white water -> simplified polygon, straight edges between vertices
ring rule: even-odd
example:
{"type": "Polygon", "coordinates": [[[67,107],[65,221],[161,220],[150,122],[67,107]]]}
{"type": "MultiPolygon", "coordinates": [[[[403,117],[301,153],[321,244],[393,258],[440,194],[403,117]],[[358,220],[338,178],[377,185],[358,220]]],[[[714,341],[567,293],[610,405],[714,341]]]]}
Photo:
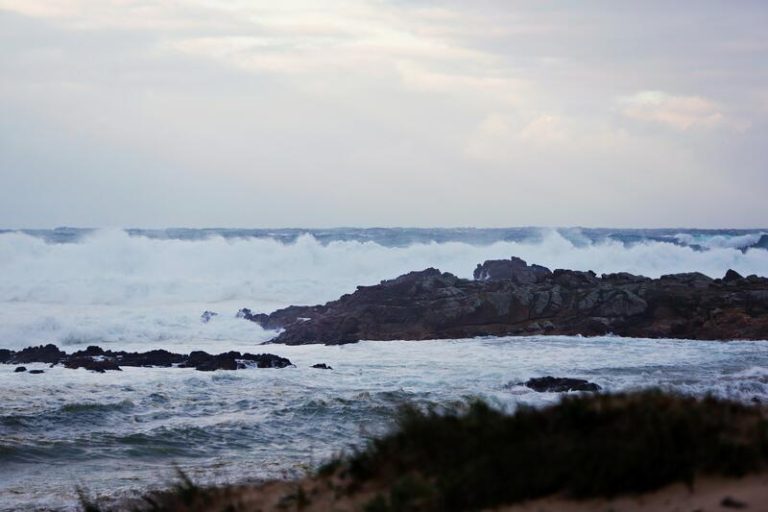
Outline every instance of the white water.
{"type": "Polygon", "coordinates": [[[743,401],[768,400],[768,353],[763,342],[696,342],[607,338],[536,337],[417,342],[369,342],[340,346],[270,346],[268,351],[291,358],[296,368],[203,373],[190,369],[133,368],[104,374],[31,364],[46,371],[43,375],[13,374],[13,366],[0,366],[0,510],[75,507],[75,486],[84,485],[95,495],[119,497],[169,484],[175,463],[200,482],[237,482],[247,479],[292,475],[391,427],[394,409],[406,402],[444,404],[479,396],[509,410],[520,404],[542,405],[557,400],[556,394],[534,392],[516,384],[534,376],[554,375],[586,378],[612,391],[654,386],[700,396],[709,393],[743,401]],[[333,371],[308,368],[319,361],[332,365],[333,371]]]}
{"type": "Polygon", "coordinates": [[[84,237],[76,243],[47,243],[43,239],[20,233],[0,233],[0,347],[18,348],[47,341],[71,346],[91,343],[163,346],[180,344],[213,350],[232,341],[253,343],[266,340],[273,335],[231,317],[242,306],[265,312],[288,305],[321,303],[353,291],[358,284],[369,284],[431,266],[467,278],[483,260],[516,256],[547,267],[592,270],[598,273],[624,271],[655,277],[668,273],[697,271],[720,278],[730,267],[743,274],[768,274],[768,250],[741,251],[732,247],[743,245],[745,237],[733,237],[731,242],[722,237],[712,237],[708,252],[654,241],[627,246],[619,242],[590,243],[575,245],[555,231],[545,232],[539,242],[498,242],[485,246],[459,242],[414,244],[406,247],[388,247],[372,242],[336,241],[323,245],[309,235],[300,236],[295,243],[286,244],[270,239],[244,238],[226,239],[219,236],[196,240],[158,239],[129,235],[121,230],[102,230],[84,237]],[[202,324],[198,318],[206,308],[222,314],[209,324],[202,324]]]}

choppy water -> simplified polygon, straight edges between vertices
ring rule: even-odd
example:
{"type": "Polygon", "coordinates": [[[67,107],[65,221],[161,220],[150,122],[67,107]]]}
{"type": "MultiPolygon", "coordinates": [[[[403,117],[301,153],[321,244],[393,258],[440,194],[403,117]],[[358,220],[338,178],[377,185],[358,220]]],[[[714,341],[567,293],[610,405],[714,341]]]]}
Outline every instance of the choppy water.
{"type": "Polygon", "coordinates": [[[80,370],[47,369],[44,375],[14,374],[11,366],[0,366],[1,407],[0,422],[0,509],[74,506],[74,487],[82,484],[96,494],[118,497],[172,480],[174,463],[202,482],[228,482],[296,474],[312,464],[388,429],[396,407],[406,401],[442,404],[478,395],[509,409],[520,403],[543,404],[556,400],[556,395],[535,393],[515,384],[533,376],[562,375],[586,378],[612,391],[653,385],[698,395],[710,393],[745,401],[768,400],[768,346],[761,342],[695,342],[627,339],[550,337],[414,342],[366,342],[344,346],[269,346],[271,352],[289,357],[297,368],[206,373],[185,369],[131,368],[103,375],[80,370]],[[333,371],[310,369],[309,365],[320,362],[331,364],[333,371]]]}
{"type": "MultiPolygon", "coordinates": [[[[548,374],[588,378],[611,390],[656,385],[698,395],[712,393],[745,401],[768,400],[768,346],[760,342],[691,342],[605,338],[590,339],[553,337],[415,342],[369,342],[339,347],[269,345],[266,350],[291,358],[297,368],[206,373],[185,369],[130,368],[105,375],[34,365],[46,371],[43,375],[15,374],[12,366],[0,365],[0,510],[73,507],[77,484],[96,494],[119,497],[170,481],[174,463],[201,481],[229,482],[293,474],[390,427],[394,410],[403,402],[443,403],[478,395],[510,409],[519,403],[543,404],[557,399],[513,385],[528,378],[548,374]],[[332,372],[308,368],[321,361],[335,367],[332,372]]],[[[211,352],[260,350],[255,346],[275,335],[233,315],[240,306],[265,311],[290,304],[316,304],[404,272],[434,266],[467,278],[479,261],[515,256],[554,268],[591,269],[600,272],[627,271],[649,275],[696,270],[718,277],[731,267],[744,274],[768,274],[768,250],[745,248],[759,240],[764,231],[632,230],[522,230],[164,230],[60,230],[0,233],[0,347],[15,348],[53,341],[70,352],[94,343],[112,349],[141,350],[164,348],[178,352],[201,349],[211,352]],[[206,325],[198,318],[205,308],[222,313],[206,325]]]]}

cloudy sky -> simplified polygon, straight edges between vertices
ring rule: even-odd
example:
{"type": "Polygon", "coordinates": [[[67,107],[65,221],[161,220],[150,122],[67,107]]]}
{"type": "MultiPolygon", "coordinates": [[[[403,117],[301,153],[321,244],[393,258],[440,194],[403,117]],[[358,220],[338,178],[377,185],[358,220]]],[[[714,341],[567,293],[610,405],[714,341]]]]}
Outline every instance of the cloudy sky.
{"type": "Polygon", "coordinates": [[[615,1],[239,0],[0,0],[0,227],[103,226],[507,226],[530,225],[742,227],[768,227],[768,1],[615,1]]]}

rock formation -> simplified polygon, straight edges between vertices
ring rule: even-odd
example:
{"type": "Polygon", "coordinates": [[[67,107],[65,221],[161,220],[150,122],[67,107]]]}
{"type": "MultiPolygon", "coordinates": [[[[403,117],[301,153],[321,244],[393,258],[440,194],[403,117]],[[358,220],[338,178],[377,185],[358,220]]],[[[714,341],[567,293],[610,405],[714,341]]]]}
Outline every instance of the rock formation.
{"type": "Polygon", "coordinates": [[[513,258],[509,260],[487,261],[476,268],[474,280],[461,279],[433,268],[409,273],[373,286],[359,286],[356,291],[324,305],[287,307],[269,314],[256,314],[244,308],[239,315],[268,329],[283,329],[271,342],[291,344],[325,343],[342,344],[364,340],[415,340],[485,336],[549,334],[589,336],[611,334],[635,337],[726,340],[741,339],[768,339],[768,279],[755,276],[743,277],[731,270],[724,279],[714,279],[699,273],[666,275],[656,279],[624,273],[605,274],[559,269],[554,271],[513,258]]]}
{"type": "Polygon", "coordinates": [[[532,378],[524,383],[525,386],[537,392],[561,392],[580,391],[595,392],[601,389],[600,385],[582,379],[568,378],[547,376],[539,378],[532,378]]]}
{"type": "MultiPolygon", "coordinates": [[[[29,347],[17,352],[0,348],[0,363],[13,364],[46,363],[51,365],[62,364],[67,368],[73,369],[82,368],[100,373],[108,371],[120,371],[122,367],[167,367],[194,368],[199,371],[232,370],[251,368],[282,368],[293,365],[290,360],[273,354],[252,354],[233,351],[216,355],[209,354],[203,351],[193,351],[189,355],[172,353],[165,350],[154,350],[143,353],[105,350],[97,346],[90,346],[86,349],[75,352],[69,355],[59,349],[54,345],[50,344],[45,346],[29,347]]],[[[16,369],[17,372],[27,371],[23,366],[23,370],[16,369]]],[[[37,369],[29,372],[43,373],[37,369]]]]}

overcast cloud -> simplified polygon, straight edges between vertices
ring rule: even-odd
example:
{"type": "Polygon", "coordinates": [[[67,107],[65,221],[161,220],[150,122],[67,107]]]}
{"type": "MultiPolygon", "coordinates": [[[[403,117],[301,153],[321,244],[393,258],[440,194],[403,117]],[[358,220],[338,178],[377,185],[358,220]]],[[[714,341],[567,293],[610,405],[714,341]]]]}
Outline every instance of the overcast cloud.
{"type": "Polygon", "coordinates": [[[101,226],[504,226],[529,225],[766,227],[768,223],[768,2],[762,1],[473,1],[294,0],[268,1],[224,0],[0,0],[0,227],[101,226]]]}

